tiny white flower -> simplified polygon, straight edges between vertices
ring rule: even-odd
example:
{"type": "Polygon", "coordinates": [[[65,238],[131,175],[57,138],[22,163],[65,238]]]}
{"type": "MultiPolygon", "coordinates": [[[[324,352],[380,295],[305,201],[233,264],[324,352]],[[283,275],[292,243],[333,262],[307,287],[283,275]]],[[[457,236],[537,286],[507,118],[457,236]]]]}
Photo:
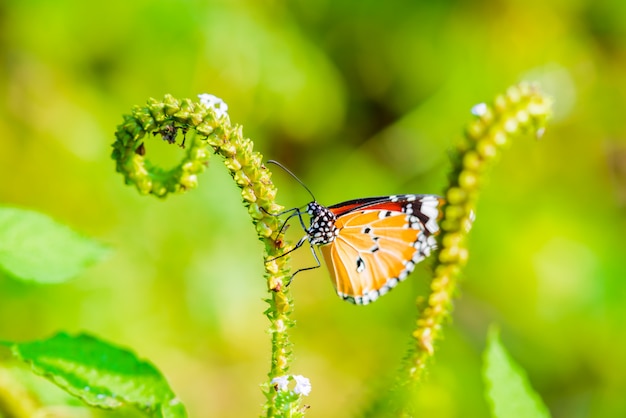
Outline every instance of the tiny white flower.
{"type": "Polygon", "coordinates": [[[488,108],[486,104],[484,103],[479,103],[472,107],[471,112],[473,115],[478,117],[482,116],[487,112],[488,108]]]}
{"type": "Polygon", "coordinates": [[[287,390],[287,388],[289,381],[289,376],[279,376],[281,377],[276,377],[271,380],[271,384],[276,386],[277,390],[287,390]]]}
{"type": "Polygon", "coordinates": [[[536,138],[537,140],[541,139],[543,136],[545,132],[545,127],[540,127],[542,128],[537,129],[536,134],[535,132],[536,138]]]}
{"type": "Polygon", "coordinates": [[[294,375],[292,376],[296,383],[294,390],[295,394],[301,394],[305,396],[309,395],[311,391],[311,384],[309,379],[301,375],[294,375]]]}
{"type": "Polygon", "coordinates": [[[228,109],[228,105],[221,99],[211,94],[204,93],[198,95],[201,104],[208,108],[212,108],[215,112],[217,117],[220,118],[227,114],[228,109]]]}

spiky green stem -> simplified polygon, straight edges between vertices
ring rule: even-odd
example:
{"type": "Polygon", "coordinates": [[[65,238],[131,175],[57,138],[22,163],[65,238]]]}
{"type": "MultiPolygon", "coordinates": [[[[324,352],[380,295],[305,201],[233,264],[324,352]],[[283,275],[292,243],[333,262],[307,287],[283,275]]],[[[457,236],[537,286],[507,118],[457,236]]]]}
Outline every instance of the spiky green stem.
{"type": "Polygon", "coordinates": [[[147,105],[133,108],[132,113],[124,116],[124,123],[118,126],[112,156],[116,163],[117,170],[124,175],[127,184],[134,184],[141,193],[164,197],[170,193],[180,193],[195,187],[198,182],[197,175],[206,168],[211,151],[223,157],[224,163],[241,192],[242,199],[255,226],[258,237],[265,245],[265,277],[270,295],[267,301],[269,305],[265,313],[270,322],[269,331],[271,335],[271,366],[267,381],[263,386],[267,399],[265,410],[268,417],[279,416],[276,405],[277,392],[270,383],[272,378],[286,375],[291,361],[292,353],[287,330],[294,325],[290,317],[293,307],[288,288],[283,285],[289,277],[289,256],[274,258],[284,252],[287,244],[274,239],[280,227],[279,219],[271,215],[283,209],[275,201],[277,191],[271,180],[269,170],[263,165],[261,154],[253,151],[253,142],[243,136],[241,126],[231,125],[228,115],[218,116],[214,109],[188,99],[179,100],[167,94],[162,101],[149,99],[147,105]],[[185,157],[177,166],[169,170],[164,170],[150,163],[146,156],[149,151],[144,143],[153,133],[174,144],[181,131],[187,139],[185,157]]]}

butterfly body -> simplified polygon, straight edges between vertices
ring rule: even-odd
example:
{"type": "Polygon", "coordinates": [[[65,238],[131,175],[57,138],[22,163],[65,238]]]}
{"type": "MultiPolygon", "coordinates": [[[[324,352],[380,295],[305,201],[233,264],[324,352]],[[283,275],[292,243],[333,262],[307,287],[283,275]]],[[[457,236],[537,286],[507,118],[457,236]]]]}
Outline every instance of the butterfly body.
{"type": "Polygon", "coordinates": [[[343,299],[356,304],[369,304],[388,292],[407,277],[417,263],[427,257],[436,246],[435,236],[439,230],[437,221],[440,217],[440,207],[443,202],[442,198],[432,195],[395,195],[389,196],[357,199],[326,207],[314,201],[306,205],[305,212],[311,217],[310,226],[306,231],[307,235],[299,242],[298,247],[307,239],[311,245],[318,245],[329,270],[337,293],[343,299]]]}
{"type": "Polygon", "coordinates": [[[307,205],[305,211],[311,216],[310,224],[311,224],[310,228],[306,231],[310,244],[317,245],[321,245],[331,243],[336,237],[339,231],[335,224],[336,224],[336,215],[328,208],[314,201],[307,205]]]}

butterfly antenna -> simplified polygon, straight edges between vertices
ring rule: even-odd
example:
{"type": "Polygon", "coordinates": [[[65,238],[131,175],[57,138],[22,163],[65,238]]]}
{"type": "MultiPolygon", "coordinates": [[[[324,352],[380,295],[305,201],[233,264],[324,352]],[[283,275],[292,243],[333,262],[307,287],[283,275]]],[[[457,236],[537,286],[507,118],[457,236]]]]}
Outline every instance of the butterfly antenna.
{"type": "Polygon", "coordinates": [[[315,197],[309,188],[292,172],[283,165],[277,161],[273,160],[268,160],[267,163],[276,165],[286,172],[296,180],[311,196],[314,202],[315,201],[316,201],[315,197]]]}

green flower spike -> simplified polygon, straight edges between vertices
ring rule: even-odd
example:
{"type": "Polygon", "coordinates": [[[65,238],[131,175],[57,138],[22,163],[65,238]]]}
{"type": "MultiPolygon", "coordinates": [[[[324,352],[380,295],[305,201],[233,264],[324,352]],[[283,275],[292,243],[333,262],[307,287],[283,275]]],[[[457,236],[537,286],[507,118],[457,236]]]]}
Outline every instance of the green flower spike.
{"type": "Polygon", "coordinates": [[[452,171],[449,178],[449,185],[445,191],[446,203],[442,209],[441,233],[438,237],[439,250],[434,261],[434,275],[430,287],[430,293],[417,320],[417,326],[413,334],[415,345],[407,359],[402,385],[419,381],[422,377],[428,361],[433,355],[435,341],[440,338],[442,325],[450,317],[453,297],[457,286],[457,279],[468,258],[466,238],[472,222],[481,184],[487,169],[503,147],[513,138],[530,133],[539,138],[543,135],[546,123],[551,111],[551,100],[542,95],[536,86],[526,83],[522,83],[508,89],[506,94],[497,96],[491,106],[482,103],[473,107],[472,112],[476,117],[465,129],[465,140],[461,143],[452,157],[452,171]]]}
{"type": "MultiPolygon", "coordinates": [[[[227,168],[241,192],[243,203],[247,208],[259,238],[265,245],[265,275],[270,296],[267,300],[269,306],[265,312],[270,322],[269,331],[272,343],[271,366],[268,380],[263,386],[267,399],[264,409],[268,417],[280,415],[277,403],[279,394],[271,383],[274,378],[287,375],[292,356],[291,345],[286,331],[294,325],[290,315],[294,308],[288,289],[283,283],[289,279],[289,256],[277,257],[283,253],[288,244],[282,241],[277,242],[271,237],[276,237],[281,224],[278,219],[270,214],[279,213],[283,208],[275,203],[277,191],[271,180],[269,171],[262,163],[262,155],[253,151],[253,141],[243,137],[241,126],[231,125],[224,102],[212,95],[200,95],[199,103],[188,99],[178,100],[167,94],[162,101],[149,99],[146,106],[134,108],[130,115],[124,116],[124,123],[118,127],[112,156],[116,163],[117,171],[123,174],[127,184],[134,184],[141,193],[164,197],[170,193],[183,192],[197,186],[197,175],[205,169],[211,152],[221,155],[227,168]],[[146,157],[149,152],[144,142],[151,132],[174,144],[181,132],[184,136],[186,155],[179,165],[170,170],[164,170],[151,164],[146,157]]],[[[300,394],[296,394],[298,399],[290,404],[295,409],[299,409],[300,394]]]]}
{"type": "Polygon", "coordinates": [[[210,144],[207,138],[225,136],[224,125],[229,125],[228,116],[218,112],[212,107],[186,99],[180,101],[167,94],[162,102],[150,98],[146,106],[133,108],[131,115],[124,115],[124,123],[118,126],[112,157],[117,163],[116,170],[124,175],[127,184],[134,184],[142,194],[152,194],[159,197],[164,197],[169,193],[182,192],[197,186],[197,176],[207,167],[210,150],[210,144]],[[181,131],[185,140],[180,144],[186,148],[185,157],[177,166],[169,170],[165,170],[152,164],[146,157],[147,151],[144,142],[149,134],[159,135],[166,141],[173,144],[181,131]]]}

